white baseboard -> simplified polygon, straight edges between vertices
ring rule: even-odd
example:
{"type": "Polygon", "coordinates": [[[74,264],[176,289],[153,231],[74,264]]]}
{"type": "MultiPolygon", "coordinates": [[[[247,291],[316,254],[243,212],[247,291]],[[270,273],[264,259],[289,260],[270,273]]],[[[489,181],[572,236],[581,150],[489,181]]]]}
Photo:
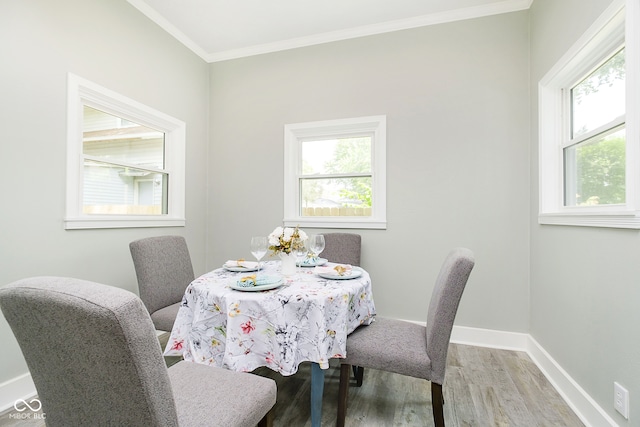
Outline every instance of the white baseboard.
{"type": "Polygon", "coordinates": [[[503,349],[526,352],[541,371],[570,407],[587,427],[596,426],[603,426],[618,427],[618,425],[585,391],[538,343],[531,335],[523,333],[517,333],[466,327],[454,326],[452,331],[451,342],[461,344],[503,349]]]}
{"type": "Polygon", "coordinates": [[[36,389],[31,377],[30,373],[26,373],[6,382],[0,384],[0,412],[3,412],[13,407],[15,402],[19,399],[27,400],[36,395],[36,389]]]}
{"type": "Polygon", "coordinates": [[[529,335],[524,333],[509,332],[467,327],[459,326],[454,326],[451,337],[451,342],[459,344],[473,345],[482,347],[504,349],[516,351],[527,351],[529,335]]]}
{"type": "MultiPolygon", "coordinates": [[[[529,334],[491,330],[459,326],[454,326],[451,339],[453,343],[526,352],[570,407],[587,427],[596,426],[603,426],[618,427],[618,425],[568,374],[529,334]]],[[[8,381],[0,384],[0,413],[12,407],[18,398],[26,400],[36,394],[36,390],[30,375],[27,373],[8,381]]]]}
{"type": "Polygon", "coordinates": [[[527,349],[528,354],[541,371],[581,420],[587,427],[596,426],[605,426],[618,427],[618,425],[586,392],[539,344],[533,337],[529,336],[529,345],[527,349]]]}

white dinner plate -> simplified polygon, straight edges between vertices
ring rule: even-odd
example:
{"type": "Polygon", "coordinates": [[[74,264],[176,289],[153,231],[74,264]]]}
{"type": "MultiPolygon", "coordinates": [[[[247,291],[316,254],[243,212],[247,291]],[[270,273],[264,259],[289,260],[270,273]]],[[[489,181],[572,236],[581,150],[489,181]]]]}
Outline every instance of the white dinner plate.
{"type": "Polygon", "coordinates": [[[328,279],[336,280],[340,280],[353,279],[361,276],[362,274],[362,269],[358,267],[352,267],[350,274],[340,275],[336,272],[335,274],[333,273],[317,273],[319,276],[328,279]]]}
{"type": "Polygon", "coordinates": [[[228,266],[224,263],[223,268],[229,271],[236,272],[251,272],[256,271],[258,270],[258,266],[251,268],[244,267],[238,266],[228,266]]]}
{"type": "Polygon", "coordinates": [[[270,276],[265,284],[253,286],[241,286],[237,284],[238,280],[237,277],[229,282],[229,287],[235,290],[252,292],[259,291],[274,289],[279,287],[284,284],[284,278],[280,277],[270,276]]]}
{"type": "Polygon", "coordinates": [[[328,260],[323,258],[319,258],[313,263],[307,263],[297,262],[297,265],[301,267],[310,267],[321,266],[327,263],[329,261],[328,260]]]}

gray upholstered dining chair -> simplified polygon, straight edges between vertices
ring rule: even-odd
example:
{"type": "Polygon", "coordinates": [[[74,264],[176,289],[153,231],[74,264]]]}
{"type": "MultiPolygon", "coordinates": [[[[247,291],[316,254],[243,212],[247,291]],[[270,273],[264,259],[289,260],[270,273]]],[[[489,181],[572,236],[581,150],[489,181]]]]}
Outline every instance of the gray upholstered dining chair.
{"type": "Polygon", "coordinates": [[[129,245],[137,277],[140,297],[150,314],[156,329],[164,331],[171,331],[176,318],[186,288],[195,278],[190,256],[185,239],[181,236],[157,236],[133,241],[129,245]]]}
{"type": "Polygon", "coordinates": [[[183,361],[167,369],[163,360],[159,342],[149,315],[140,299],[134,294],[123,289],[78,279],[55,277],[36,277],[18,281],[0,289],[0,307],[16,337],[28,366],[46,417],[47,426],[109,425],[114,426],[240,426],[271,425],[273,421],[271,409],[276,403],[276,385],[273,380],[248,373],[244,373],[183,361]]]}
{"type": "Polygon", "coordinates": [[[325,248],[321,254],[321,256],[331,262],[360,266],[361,254],[361,237],[359,234],[351,233],[325,233],[323,235],[325,239],[325,248]]]}
{"type": "MultiPolygon", "coordinates": [[[[356,266],[360,266],[361,262],[361,235],[353,233],[324,233],[325,243],[325,248],[321,254],[321,256],[331,262],[356,266]]],[[[363,384],[364,368],[353,365],[353,373],[359,387],[363,384]]]]}
{"type": "Polygon", "coordinates": [[[369,326],[361,326],[347,337],[346,358],[341,360],[341,365],[338,408],[338,427],[344,426],[347,407],[350,365],[381,370],[408,376],[425,379],[431,382],[433,417],[437,427],[444,427],[443,398],[442,385],[444,381],[449,342],[454,321],[462,294],[475,263],[473,252],[465,248],[456,248],[449,253],[442,266],[434,287],[428,309],[426,326],[394,319],[378,318],[369,326]]]}

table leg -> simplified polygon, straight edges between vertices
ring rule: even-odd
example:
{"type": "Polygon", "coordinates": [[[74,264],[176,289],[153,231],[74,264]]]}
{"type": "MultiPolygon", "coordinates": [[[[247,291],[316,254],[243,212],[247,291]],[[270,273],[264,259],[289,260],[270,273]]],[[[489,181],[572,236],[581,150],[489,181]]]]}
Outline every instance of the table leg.
{"type": "Polygon", "coordinates": [[[323,369],[321,369],[319,363],[312,362],[311,365],[312,370],[311,375],[311,423],[312,427],[321,427],[322,406],[322,402],[324,383],[324,378],[325,374],[323,369]]]}

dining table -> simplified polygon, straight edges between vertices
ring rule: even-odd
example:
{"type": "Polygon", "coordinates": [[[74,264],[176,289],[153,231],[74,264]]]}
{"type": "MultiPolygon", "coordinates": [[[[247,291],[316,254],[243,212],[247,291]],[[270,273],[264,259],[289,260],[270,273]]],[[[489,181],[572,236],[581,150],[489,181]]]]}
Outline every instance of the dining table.
{"type": "Polygon", "coordinates": [[[295,274],[282,275],[280,261],[266,261],[254,268],[242,268],[242,262],[231,267],[228,263],[195,279],[187,287],[165,350],[164,356],[182,356],[184,360],[244,372],[251,372],[260,367],[267,367],[285,376],[294,375],[302,362],[311,362],[311,423],[313,427],[321,426],[322,400],[325,370],[329,368],[329,360],[346,357],[346,336],[362,325],[367,325],[374,321],[376,313],[369,273],[362,268],[330,263],[320,257],[314,264],[297,267],[295,274]]]}

